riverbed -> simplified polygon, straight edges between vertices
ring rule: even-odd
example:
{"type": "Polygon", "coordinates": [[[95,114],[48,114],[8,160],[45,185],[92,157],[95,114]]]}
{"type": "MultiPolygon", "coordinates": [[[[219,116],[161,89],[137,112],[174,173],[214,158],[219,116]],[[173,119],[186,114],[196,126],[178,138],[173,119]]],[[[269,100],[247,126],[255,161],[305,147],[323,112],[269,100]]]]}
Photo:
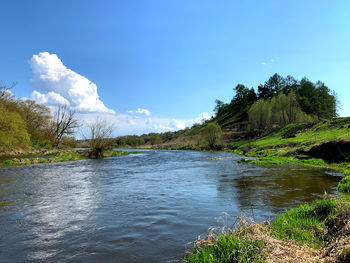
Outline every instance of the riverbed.
{"type": "Polygon", "coordinates": [[[84,160],[72,162],[43,164],[4,168],[0,168],[0,262],[177,262],[191,246],[185,244],[194,240],[210,227],[222,224],[220,217],[229,221],[232,216],[247,215],[257,221],[272,219],[286,209],[295,207],[304,202],[311,202],[326,193],[331,194],[336,193],[336,186],[340,179],[338,175],[330,174],[323,170],[291,165],[264,167],[240,164],[236,162],[243,157],[232,153],[216,152],[141,150],[142,153],[96,160],[84,160]]]}

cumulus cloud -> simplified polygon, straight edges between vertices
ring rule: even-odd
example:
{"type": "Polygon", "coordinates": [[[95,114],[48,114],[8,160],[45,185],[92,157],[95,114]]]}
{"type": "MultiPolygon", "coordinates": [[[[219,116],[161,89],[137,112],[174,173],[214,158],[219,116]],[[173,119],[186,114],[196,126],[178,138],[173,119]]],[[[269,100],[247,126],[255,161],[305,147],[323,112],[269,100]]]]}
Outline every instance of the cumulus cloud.
{"type": "Polygon", "coordinates": [[[99,98],[96,84],[92,82],[85,77],[66,67],[62,62],[55,54],[51,54],[47,52],[41,52],[37,55],[33,55],[29,62],[34,76],[31,82],[31,85],[34,90],[31,97],[39,103],[44,103],[48,105],[63,104],[69,105],[72,110],[83,113],[85,112],[110,113],[114,114],[115,111],[107,108],[99,98]]]}
{"type": "Polygon", "coordinates": [[[32,93],[31,98],[37,102],[41,104],[52,105],[65,105],[69,106],[70,104],[68,100],[63,97],[59,94],[52,91],[47,93],[48,94],[43,94],[35,90],[32,93]]]}
{"type": "Polygon", "coordinates": [[[134,113],[149,116],[151,115],[151,112],[149,110],[145,109],[138,108],[136,111],[131,111],[133,110],[127,111],[132,114],[134,113]]]}

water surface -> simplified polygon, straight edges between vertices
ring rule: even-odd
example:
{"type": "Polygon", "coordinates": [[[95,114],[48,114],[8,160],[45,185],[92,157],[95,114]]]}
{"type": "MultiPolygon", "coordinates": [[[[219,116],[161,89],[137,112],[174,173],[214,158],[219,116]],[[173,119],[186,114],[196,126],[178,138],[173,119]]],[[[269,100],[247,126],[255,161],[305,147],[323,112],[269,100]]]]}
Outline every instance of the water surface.
{"type": "Polygon", "coordinates": [[[333,193],[340,178],[326,173],[322,170],[295,166],[269,167],[257,167],[250,165],[242,165],[237,163],[241,156],[229,153],[207,152],[145,150],[140,154],[136,154],[100,160],[85,160],[74,162],[13,167],[0,169],[0,262],[175,262],[184,255],[186,243],[195,239],[210,227],[218,225],[217,218],[224,212],[234,215],[246,214],[260,220],[272,218],[287,208],[295,207],[302,202],[309,202],[321,196],[324,192],[333,193]]]}

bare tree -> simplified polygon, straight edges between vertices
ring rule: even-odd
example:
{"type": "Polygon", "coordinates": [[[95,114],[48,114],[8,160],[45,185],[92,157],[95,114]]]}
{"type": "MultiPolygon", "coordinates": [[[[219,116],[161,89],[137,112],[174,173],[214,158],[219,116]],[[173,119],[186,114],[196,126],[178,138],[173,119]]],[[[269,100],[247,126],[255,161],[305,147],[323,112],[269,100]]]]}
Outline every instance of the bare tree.
{"type": "Polygon", "coordinates": [[[13,82],[9,87],[5,85],[3,85],[0,81],[0,99],[6,99],[13,98],[13,95],[10,90],[14,87],[16,86],[17,82],[13,82]]]}
{"type": "Polygon", "coordinates": [[[67,105],[59,105],[54,115],[53,120],[53,133],[55,140],[55,146],[58,147],[61,141],[63,136],[67,136],[72,135],[75,133],[75,129],[79,127],[79,123],[77,119],[75,117],[75,112],[67,109],[67,105]]]}
{"type": "Polygon", "coordinates": [[[89,139],[88,139],[91,150],[88,153],[88,157],[94,159],[98,158],[102,158],[103,156],[104,151],[110,148],[111,147],[111,143],[109,139],[113,131],[113,126],[112,124],[108,124],[106,120],[98,118],[96,118],[94,122],[88,124],[89,135],[89,139]]]}

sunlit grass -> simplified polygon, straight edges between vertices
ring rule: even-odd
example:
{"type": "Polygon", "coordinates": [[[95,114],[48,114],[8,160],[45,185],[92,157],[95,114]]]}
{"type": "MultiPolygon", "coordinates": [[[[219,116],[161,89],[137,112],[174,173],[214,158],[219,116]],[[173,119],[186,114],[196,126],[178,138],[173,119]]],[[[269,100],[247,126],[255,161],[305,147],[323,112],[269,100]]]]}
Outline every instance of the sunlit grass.
{"type": "Polygon", "coordinates": [[[193,251],[184,261],[190,263],[232,263],[239,262],[243,263],[254,262],[266,262],[265,257],[261,252],[265,245],[265,243],[261,241],[257,240],[249,240],[244,233],[240,234],[234,233],[229,234],[219,235],[214,243],[210,245],[206,245],[193,251]]]}
{"type": "Polygon", "coordinates": [[[288,210],[274,221],[271,226],[272,232],[277,239],[286,240],[293,240],[302,245],[306,244],[315,247],[320,247],[325,244],[324,235],[325,237],[325,221],[331,217],[336,212],[336,201],[325,197],[324,199],[318,200],[312,205],[305,204],[295,209],[288,210]]]}

